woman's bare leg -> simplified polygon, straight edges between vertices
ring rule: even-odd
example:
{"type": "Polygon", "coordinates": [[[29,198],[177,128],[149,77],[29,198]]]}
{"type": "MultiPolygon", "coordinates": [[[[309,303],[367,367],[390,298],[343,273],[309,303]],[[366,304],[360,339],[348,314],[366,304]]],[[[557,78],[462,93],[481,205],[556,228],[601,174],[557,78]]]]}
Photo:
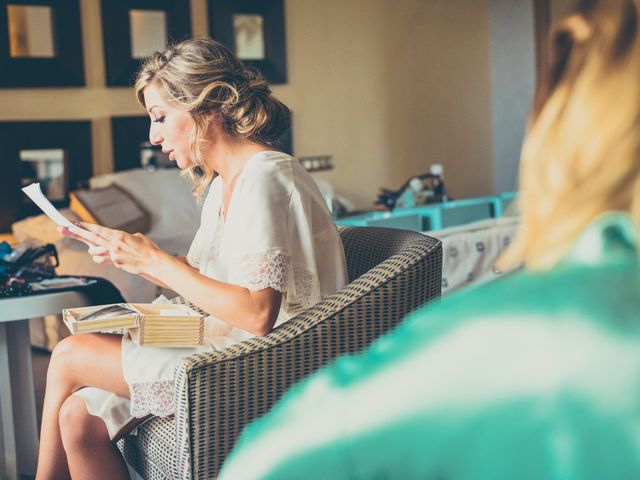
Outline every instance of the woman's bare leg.
{"type": "MultiPolygon", "coordinates": [[[[48,369],[41,428],[40,449],[36,479],[53,479],[70,478],[69,465],[75,461],[73,452],[65,453],[60,430],[60,408],[73,392],[84,386],[94,386],[128,397],[129,391],[123,375],[121,363],[121,337],[117,335],[91,334],[82,334],[68,337],[61,341],[54,349],[48,369]]],[[[94,473],[101,471],[109,471],[104,463],[94,473]]],[[[112,479],[117,477],[110,475],[112,479]]]]}
{"type": "Polygon", "coordinates": [[[127,466],[118,449],[110,440],[108,431],[104,422],[101,418],[90,414],[87,410],[84,400],[76,396],[71,396],[64,403],[60,412],[61,437],[68,460],[70,474],[73,479],[109,480],[124,479],[129,479],[127,466]]]}

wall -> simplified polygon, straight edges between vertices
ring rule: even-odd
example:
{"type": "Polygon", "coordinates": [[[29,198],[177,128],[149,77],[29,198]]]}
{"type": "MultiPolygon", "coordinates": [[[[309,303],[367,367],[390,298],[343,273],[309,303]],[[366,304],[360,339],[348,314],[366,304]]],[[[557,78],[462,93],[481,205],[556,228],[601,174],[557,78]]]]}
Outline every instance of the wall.
{"type": "MultiPolygon", "coordinates": [[[[340,193],[355,200],[358,207],[369,208],[380,186],[397,188],[408,176],[426,171],[431,163],[442,163],[451,193],[458,198],[491,193],[494,187],[491,123],[491,102],[489,44],[489,0],[293,0],[285,0],[289,78],[289,84],[274,87],[274,92],[289,104],[294,114],[293,141],[296,155],[333,154],[335,159],[335,170],[321,175],[332,183],[340,193]]],[[[95,173],[109,172],[113,165],[109,116],[143,114],[129,88],[106,88],[104,82],[104,60],[99,0],[81,0],[85,66],[87,84],[85,88],[25,89],[0,90],[0,120],[93,119],[93,160],[95,173]]],[[[206,0],[191,0],[194,35],[204,35],[208,32],[206,0]]]]}
{"type": "Polygon", "coordinates": [[[282,93],[294,111],[294,149],[297,155],[332,153],[335,157],[336,169],[323,175],[342,193],[355,200],[360,207],[370,207],[380,186],[397,188],[410,176],[427,171],[431,163],[442,163],[450,190],[454,196],[463,197],[490,193],[493,187],[490,107],[488,24],[488,2],[484,0],[348,0],[327,0],[323,2],[296,0],[287,2],[289,44],[290,88],[282,93]]]}
{"type": "Polygon", "coordinates": [[[525,130],[526,120],[534,94],[535,84],[535,51],[533,2],[529,0],[491,0],[491,33],[490,37],[493,134],[494,156],[494,189],[496,193],[517,190],[520,152],[525,130]]]}

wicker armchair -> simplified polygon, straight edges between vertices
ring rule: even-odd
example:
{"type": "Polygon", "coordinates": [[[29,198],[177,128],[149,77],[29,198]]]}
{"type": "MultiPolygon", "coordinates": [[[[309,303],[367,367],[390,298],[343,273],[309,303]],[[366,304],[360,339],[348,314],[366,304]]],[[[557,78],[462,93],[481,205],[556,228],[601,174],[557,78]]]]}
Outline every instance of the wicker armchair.
{"type": "Polygon", "coordinates": [[[117,443],[127,461],[144,479],[210,479],[215,477],[245,426],[268,411],[289,387],[339,355],[358,352],[396,325],[411,311],[423,304],[439,297],[441,288],[442,249],[439,241],[418,233],[401,230],[370,227],[340,227],[340,233],[345,249],[350,283],[340,291],[282,325],[265,337],[251,339],[218,352],[194,355],[183,359],[177,371],[176,384],[177,409],[175,416],[151,419],[139,427],[137,435],[126,436],[117,443]]]}

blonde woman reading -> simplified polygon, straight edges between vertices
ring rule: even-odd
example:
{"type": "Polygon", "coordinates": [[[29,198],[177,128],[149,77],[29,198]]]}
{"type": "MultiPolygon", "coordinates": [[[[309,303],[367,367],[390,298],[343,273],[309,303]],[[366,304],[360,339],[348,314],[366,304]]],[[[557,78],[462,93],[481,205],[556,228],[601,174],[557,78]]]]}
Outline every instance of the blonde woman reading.
{"type": "Polygon", "coordinates": [[[271,95],[268,85],[260,75],[245,68],[225,47],[207,38],[184,41],[148,58],[138,75],[135,92],[151,118],[150,141],[159,146],[194,180],[196,196],[205,196],[200,227],[186,258],[172,257],[141,234],[132,235],[91,224],[80,224],[85,230],[64,233],[87,244],[89,253],[97,263],[109,263],[177,292],[209,314],[205,321],[205,346],[189,349],[138,347],[127,337],[99,334],[78,335],[67,338],[54,349],[48,372],[37,479],[84,478],[128,478],[127,467],[111,439],[133,417],[173,414],[173,370],[181,357],[199,352],[220,349],[253,336],[265,335],[290,317],[340,289],[346,283],[346,267],[340,237],[314,181],[295,159],[271,147],[289,125],[289,110],[271,95]]]}

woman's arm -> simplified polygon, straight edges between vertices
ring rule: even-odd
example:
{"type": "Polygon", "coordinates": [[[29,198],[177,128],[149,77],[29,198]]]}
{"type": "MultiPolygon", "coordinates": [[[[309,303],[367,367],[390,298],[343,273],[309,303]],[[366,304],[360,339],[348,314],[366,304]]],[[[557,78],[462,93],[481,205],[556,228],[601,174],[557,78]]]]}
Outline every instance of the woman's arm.
{"type": "Polygon", "coordinates": [[[163,258],[151,265],[151,275],[164,283],[169,288],[188,299],[205,311],[230,324],[259,336],[265,335],[271,331],[276,321],[281,303],[281,293],[271,288],[254,291],[235,285],[215,280],[200,273],[178,259],[164,253],[163,258]]]}
{"type": "Polygon", "coordinates": [[[78,223],[83,230],[76,229],[72,232],[63,227],[62,232],[71,237],[81,241],[89,246],[88,252],[97,263],[109,263],[128,272],[140,275],[185,297],[205,311],[232,325],[260,336],[268,334],[275,324],[281,304],[281,293],[271,288],[256,291],[216,280],[201,274],[190,266],[183,257],[174,257],[161,250],[157,245],[142,234],[132,234],[92,224],[78,223]]]}
{"type": "MultiPolygon", "coordinates": [[[[154,284],[163,288],[170,289],[170,287],[164,283],[152,276],[146,273],[140,273],[139,275],[154,284]]],[[[174,256],[175,259],[180,261],[191,268],[194,268],[189,265],[185,256],[174,256]]]]}

